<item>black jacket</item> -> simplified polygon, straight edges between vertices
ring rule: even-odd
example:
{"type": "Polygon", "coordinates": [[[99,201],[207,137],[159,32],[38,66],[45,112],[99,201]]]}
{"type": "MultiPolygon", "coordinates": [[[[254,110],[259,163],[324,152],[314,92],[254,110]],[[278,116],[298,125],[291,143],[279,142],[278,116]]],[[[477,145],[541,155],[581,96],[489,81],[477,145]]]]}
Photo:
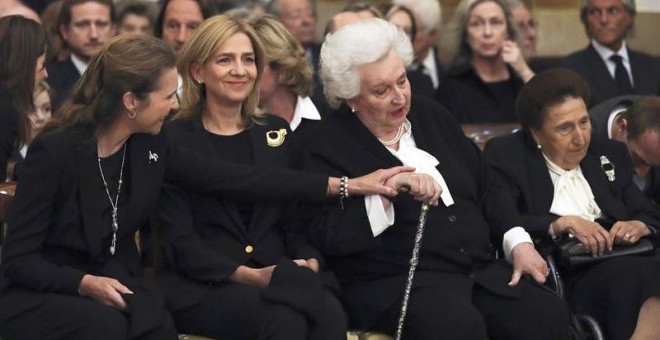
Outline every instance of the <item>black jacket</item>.
{"type": "MultiPolygon", "coordinates": [[[[417,286],[432,285],[470,292],[472,284],[476,283],[498,294],[508,296],[520,296],[520,289],[506,286],[511,274],[510,268],[493,257],[494,244],[501,244],[502,234],[518,223],[515,209],[488,172],[478,148],[466,138],[457,123],[443,107],[431,100],[423,97],[414,97],[408,117],[417,146],[435,156],[440,162],[437,168],[444,177],[455,201],[454,206],[431,208],[428,214],[418,271],[415,281],[417,286]]],[[[361,327],[370,327],[383,312],[401,298],[421,205],[407,194],[400,194],[394,203],[396,222],[376,238],[372,234],[362,196],[345,198],[342,207],[337,200],[317,208],[316,220],[309,228],[314,243],[323,253],[330,269],[334,271],[342,284],[343,298],[352,322],[361,327]]],[[[359,176],[377,169],[400,165],[400,161],[390,153],[352,112],[344,110],[324,119],[308,142],[302,156],[302,168],[326,172],[336,175],[359,176]]]]}
{"type": "MultiPolygon", "coordinates": [[[[588,106],[592,107],[608,99],[621,95],[618,90],[615,80],[610,74],[605,63],[591,44],[584,49],[576,52],[566,57],[561,66],[569,68],[581,75],[591,87],[591,101],[588,106]]],[[[628,52],[633,79],[634,94],[643,95],[660,95],[660,62],[657,58],[643,53],[628,49],[628,52]]]]}

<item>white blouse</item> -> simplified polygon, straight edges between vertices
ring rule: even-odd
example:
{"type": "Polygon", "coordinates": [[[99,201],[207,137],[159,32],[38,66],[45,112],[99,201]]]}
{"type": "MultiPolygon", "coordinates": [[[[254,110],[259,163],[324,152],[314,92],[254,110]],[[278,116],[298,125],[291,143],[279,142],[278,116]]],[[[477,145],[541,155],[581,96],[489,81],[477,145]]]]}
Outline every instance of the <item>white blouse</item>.
{"type": "MultiPolygon", "coordinates": [[[[417,148],[412,132],[412,127],[410,131],[406,132],[399,142],[399,149],[395,150],[388,147],[387,149],[405,165],[415,167],[415,172],[430,175],[438,184],[443,189],[440,198],[445,206],[449,207],[455,203],[450,191],[442,175],[435,167],[440,163],[434,156],[421,149],[417,148]]],[[[373,236],[375,237],[379,235],[395,223],[394,206],[394,202],[386,209],[383,204],[380,195],[365,196],[365,205],[373,236]]],[[[504,233],[503,246],[506,259],[511,261],[511,250],[517,245],[524,242],[532,243],[531,238],[527,232],[521,227],[515,227],[504,233]]]]}
{"type": "Polygon", "coordinates": [[[579,165],[575,168],[567,171],[563,169],[548,159],[544,154],[545,161],[554,187],[554,194],[550,212],[560,216],[578,216],[588,220],[593,221],[602,216],[601,211],[596,202],[592,191],[589,184],[583,174],[579,165]]]}

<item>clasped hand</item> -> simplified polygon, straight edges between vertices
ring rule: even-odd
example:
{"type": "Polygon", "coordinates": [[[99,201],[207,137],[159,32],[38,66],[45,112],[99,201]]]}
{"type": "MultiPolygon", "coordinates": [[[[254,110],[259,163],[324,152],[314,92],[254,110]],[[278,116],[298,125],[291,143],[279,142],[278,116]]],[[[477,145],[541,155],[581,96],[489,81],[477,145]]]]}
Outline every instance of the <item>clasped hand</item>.
{"type": "Polygon", "coordinates": [[[133,292],[128,288],[115,279],[107,277],[97,276],[85,274],[82,279],[79,288],[79,294],[85,297],[89,297],[96,301],[108,306],[122,310],[126,309],[126,303],[121,295],[124,294],[133,294],[133,292]]]}
{"type": "Polygon", "coordinates": [[[427,174],[419,173],[403,172],[390,177],[385,183],[385,185],[397,191],[407,191],[417,200],[431,205],[438,206],[438,200],[443,190],[433,177],[427,174]]]}
{"type": "Polygon", "coordinates": [[[599,256],[603,255],[605,251],[611,251],[614,244],[619,244],[628,245],[635,244],[642,237],[649,235],[650,231],[643,222],[634,220],[632,221],[620,221],[615,223],[609,231],[604,228],[599,224],[577,216],[564,216],[553,222],[551,226],[557,235],[568,232],[578,239],[590,252],[594,256],[599,256]]]}

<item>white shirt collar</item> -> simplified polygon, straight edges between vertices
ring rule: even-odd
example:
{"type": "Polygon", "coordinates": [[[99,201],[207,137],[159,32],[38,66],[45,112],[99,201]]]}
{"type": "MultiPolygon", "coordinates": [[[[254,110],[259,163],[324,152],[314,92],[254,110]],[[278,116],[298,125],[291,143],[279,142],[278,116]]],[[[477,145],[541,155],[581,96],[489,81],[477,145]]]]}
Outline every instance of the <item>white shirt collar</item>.
{"type": "Polygon", "coordinates": [[[85,72],[88,66],[88,63],[86,63],[81,59],[76,56],[72,53],[71,52],[70,58],[73,64],[81,76],[84,72],[85,72]]]}
{"type": "Polygon", "coordinates": [[[609,58],[613,55],[617,54],[622,57],[622,62],[627,72],[632,85],[634,86],[634,81],[632,73],[631,68],[628,52],[625,41],[622,42],[622,45],[619,51],[614,51],[592,39],[592,45],[598,54],[604,62],[610,74],[613,79],[615,78],[616,63],[609,58]]]}
{"type": "Polygon", "coordinates": [[[437,74],[437,69],[435,59],[435,53],[434,48],[431,47],[422,63],[425,69],[425,74],[430,77],[433,84],[435,90],[439,85],[439,80],[437,74]]]}
{"type": "Polygon", "coordinates": [[[612,130],[614,123],[615,118],[622,112],[627,110],[627,106],[623,105],[617,105],[611,112],[608,118],[607,125],[607,131],[608,139],[612,139],[612,130]]]}
{"type": "Polygon", "coordinates": [[[609,61],[609,59],[612,55],[617,54],[621,56],[623,61],[625,62],[629,61],[628,55],[628,51],[626,47],[626,42],[623,40],[622,45],[619,51],[615,51],[603,45],[596,41],[597,40],[592,39],[591,43],[595,50],[600,55],[603,60],[609,61]]]}
{"type": "Polygon", "coordinates": [[[315,106],[311,98],[298,96],[295,109],[294,114],[290,123],[290,127],[291,131],[295,131],[302,121],[302,119],[317,120],[321,120],[321,116],[319,112],[315,106]]]}

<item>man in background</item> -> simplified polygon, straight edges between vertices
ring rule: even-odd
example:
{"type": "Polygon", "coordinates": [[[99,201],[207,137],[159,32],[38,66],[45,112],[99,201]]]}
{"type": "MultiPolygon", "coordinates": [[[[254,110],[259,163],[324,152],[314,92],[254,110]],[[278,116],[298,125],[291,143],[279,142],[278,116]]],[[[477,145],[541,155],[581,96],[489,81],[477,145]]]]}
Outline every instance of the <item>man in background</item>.
{"type": "Polygon", "coordinates": [[[630,49],[626,43],[626,38],[633,27],[636,14],[636,5],[634,0],[581,0],[580,13],[580,18],[591,41],[587,47],[566,57],[563,64],[581,75],[590,85],[592,93],[591,107],[616,96],[629,94],[648,95],[660,95],[660,63],[655,57],[630,49]]]}
{"type": "Polygon", "coordinates": [[[69,97],[74,85],[86,69],[91,59],[115,33],[115,20],[114,6],[112,0],[64,0],[58,21],[59,33],[65,45],[71,52],[69,58],[52,63],[47,66],[49,77],[49,82],[55,93],[53,103],[54,113],[60,107],[63,101],[69,97]]]}

